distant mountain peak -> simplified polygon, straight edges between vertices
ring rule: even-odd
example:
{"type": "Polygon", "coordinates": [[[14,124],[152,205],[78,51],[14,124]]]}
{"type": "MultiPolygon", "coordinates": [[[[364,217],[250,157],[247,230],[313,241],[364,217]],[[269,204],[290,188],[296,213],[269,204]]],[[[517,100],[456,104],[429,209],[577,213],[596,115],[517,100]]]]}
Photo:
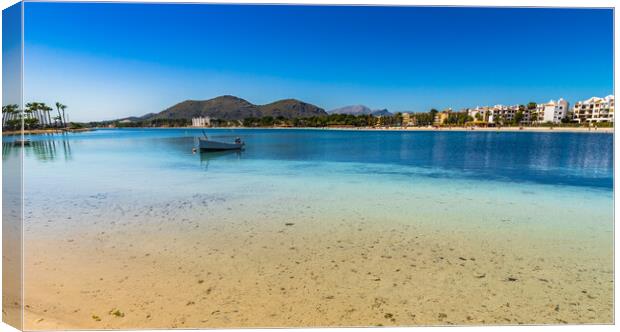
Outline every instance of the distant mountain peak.
{"type": "Polygon", "coordinates": [[[371,114],[375,116],[390,116],[394,115],[386,109],[376,109],[378,110],[373,110],[371,114]]]}
{"type": "Polygon", "coordinates": [[[334,109],[329,111],[328,113],[331,114],[343,114],[358,115],[371,114],[371,111],[372,112],[370,108],[364,105],[349,105],[351,106],[346,106],[334,109]]]}
{"type": "Polygon", "coordinates": [[[378,116],[376,115],[386,116],[393,115],[386,109],[371,110],[368,106],[363,105],[351,105],[331,110],[327,113],[332,114],[346,114],[358,116],[359,115],[373,115],[378,116]]]}

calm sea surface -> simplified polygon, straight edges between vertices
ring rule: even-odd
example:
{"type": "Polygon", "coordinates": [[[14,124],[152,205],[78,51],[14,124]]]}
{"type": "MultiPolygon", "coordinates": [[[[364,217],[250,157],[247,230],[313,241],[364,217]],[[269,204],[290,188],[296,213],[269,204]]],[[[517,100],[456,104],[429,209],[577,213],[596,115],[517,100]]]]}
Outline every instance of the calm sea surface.
{"type": "MultiPolygon", "coordinates": [[[[191,153],[203,131],[194,129],[124,129],[120,130],[99,130],[75,134],[30,136],[33,144],[25,148],[24,169],[24,193],[27,213],[68,215],[78,207],[84,208],[84,199],[104,195],[108,203],[117,202],[129,208],[142,204],[163,203],[175,199],[191,199],[192,195],[205,194],[229,200],[245,198],[256,204],[289,205],[293,212],[306,201],[315,203],[314,209],[326,219],[332,218],[336,210],[345,208],[360,214],[370,201],[381,204],[374,209],[393,219],[416,223],[421,221],[465,225],[498,219],[524,220],[519,224],[524,226],[531,222],[553,228],[581,230],[592,226],[609,233],[613,214],[613,186],[612,135],[575,133],[417,132],[320,130],[209,129],[207,133],[212,140],[233,141],[238,135],[248,144],[244,151],[223,153],[191,153]],[[516,208],[499,208],[503,204],[510,204],[516,208]],[[557,209],[567,213],[565,217],[558,216],[557,209]],[[453,210],[444,209],[447,201],[453,210]]],[[[4,158],[15,158],[17,151],[7,141],[15,138],[5,137],[4,158]]],[[[234,208],[240,219],[252,214],[252,208],[234,208]]]]}
{"type": "MultiPolygon", "coordinates": [[[[309,130],[257,130],[211,129],[207,131],[212,140],[231,141],[238,136],[248,144],[242,153],[204,153],[192,154],[191,150],[196,144],[196,138],[202,135],[201,130],[189,129],[124,129],[120,130],[100,130],[75,134],[30,136],[33,145],[25,150],[25,173],[28,178],[34,176],[41,181],[51,181],[65,175],[89,174],[91,180],[117,181],[119,178],[105,178],[112,175],[123,178],[129,175],[149,178],[157,171],[171,170],[180,178],[193,175],[199,177],[207,173],[225,175],[252,172],[277,176],[305,176],[311,174],[333,173],[377,175],[377,180],[393,177],[404,183],[420,177],[462,179],[503,183],[527,183],[609,190],[613,189],[613,136],[608,134],[554,133],[438,132],[408,132],[309,130]]],[[[9,146],[5,146],[5,159],[15,152],[9,146]]],[[[175,179],[166,179],[173,185],[175,179]]],[[[4,138],[5,143],[13,138],[4,138]]]]}
{"type": "MultiPolygon", "coordinates": [[[[362,211],[369,201],[390,205],[374,209],[396,219],[410,220],[413,213],[420,219],[442,222],[469,219],[468,223],[495,218],[536,219],[538,224],[567,229],[572,225],[579,229],[595,224],[608,233],[613,213],[613,136],[608,134],[562,133],[424,132],[313,130],[208,129],[207,133],[212,140],[231,141],[238,136],[248,144],[243,152],[209,153],[192,153],[203,131],[195,129],[117,129],[58,135],[31,135],[32,145],[25,148],[24,169],[26,211],[57,209],[60,214],[70,214],[82,199],[103,194],[108,201],[126,205],[160,203],[197,194],[207,194],[229,199],[242,196],[257,204],[289,204],[292,212],[305,201],[314,201],[316,210],[329,219],[332,208],[362,211]],[[449,213],[441,213],[446,200],[455,209],[449,213]],[[502,204],[510,204],[517,209],[498,208],[502,204]],[[408,208],[419,206],[413,211],[400,209],[398,204],[408,208]],[[569,214],[559,218],[557,208],[569,214]]],[[[4,158],[14,158],[16,150],[6,143],[4,158]]],[[[250,208],[234,209],[240,216],[252,213],[250,208]]]]}

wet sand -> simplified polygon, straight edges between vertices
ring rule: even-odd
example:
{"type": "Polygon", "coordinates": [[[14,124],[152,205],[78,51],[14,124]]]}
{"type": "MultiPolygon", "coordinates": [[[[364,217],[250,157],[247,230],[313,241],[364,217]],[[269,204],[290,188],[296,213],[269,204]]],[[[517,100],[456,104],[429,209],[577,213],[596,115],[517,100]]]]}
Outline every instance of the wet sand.
{"type": "MultiPolygon", "coordinates": [[[[143,198],[122,202],[110,192],[58,201],[50,197],[41,210],[27,214],[25,260],[25,330],[54,329],[365,326],[613,323],[613,298],[612,221],[605,220],[601,227],[610,231],[561,229],[547,232],[538,220],[519,216],[505,220],[479,211],[480,218],[488,218],[487,224],[470,222],[457,227],[433,217],[467,207],[474,199],[465,197],[453,207],[441,196],[407,197],[400,201],[370,201],[363,207],[342,206],[324,183],[324,198],[284,192],[277,200],[261,201],[237,188],[230,195],[190,194],[173,199],[143,198]],[[71,206],[71,214],[52,206],[71,206]]],[[[494,201],[492,192],[484,203],[498,209],[515,207],[501,197],[494,201]]],[[[529,215],[548,202],[534,196],[529,206],[518,206],[529,215]]],[[[556,212],[559,219],[578,213],[579,207],[556,212]]],[[[367,190],[360,183],[361,200],[367,190]]]]}

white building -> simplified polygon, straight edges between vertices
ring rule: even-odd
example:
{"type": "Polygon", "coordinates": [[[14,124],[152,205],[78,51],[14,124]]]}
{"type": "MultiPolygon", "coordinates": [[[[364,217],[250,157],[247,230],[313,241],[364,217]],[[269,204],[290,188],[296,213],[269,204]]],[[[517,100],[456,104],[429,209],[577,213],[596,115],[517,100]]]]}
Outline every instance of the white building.
{"type": "Polygon", "coordinates": [[[526,111],[525,108],[521,109],[519,105],[515,105],[509,106],[499,104],[490,107],[486,106],[481,107],[479,106],[473,109],[468,109],[468,113],[474,120],[497,124],[500,123],[510,123],[514,120],[517,113],[521,110],[523,113],[523,117],[521,121],[529,122],[529,112],[526,111]]]}
{"type": "Polygon", "coordinates": [[[209,127],[210,125],[210,118],[208,117],[199,117],[195,118],[192,118],[192,126],[195,127],[209,127]]]}
{"type": "Polygon", "coordinates": [[[548,122],[555,123],[560,123],[562,119],[566,118],[568,115],[569,105],[567,101],[562,98],[561,97],[558,101],[551,100],[547,103],[543,104],[538,104],[537,107],[538,121],[544,123],[548,122]]]}
{"type": "Polygon", "coordinates": [[[534,112],[532,112],[531,117],[533,123],[540,123],[544,122],[545,107],[546,103],[536,103],[536,108],[534,112]]]}
{"type": "MultiPolygon", "coordinates": [[[[489,120],[487,120],[491,123],[511,123],[514,119],[516,115],[520,110],[519,105],[508,106],[504,105],[495,105],[490,109],[489,120]]],[[[528,120],[529,116],[525,120],[525,111],[524,113],[524,117],[522,121],[528,120]]]]}
{"type": "Polygon", "coordinates": [[[582,123],[587,122],[591,123],[602,122],[614,122],[614,95],[610,95],[603,98],[593,97],[584,101],[576,102],[573,108],[573,120],[582,123]]]}
{"type": "Polygon", "coordinates": [[[489,113],[490,108],[488,106],[484,106],[482,107],[478,106],[475,108],[471,109],[467,109],[468,115],[472,117],[475,121],[487,121],[489,118],[489,113]]]}

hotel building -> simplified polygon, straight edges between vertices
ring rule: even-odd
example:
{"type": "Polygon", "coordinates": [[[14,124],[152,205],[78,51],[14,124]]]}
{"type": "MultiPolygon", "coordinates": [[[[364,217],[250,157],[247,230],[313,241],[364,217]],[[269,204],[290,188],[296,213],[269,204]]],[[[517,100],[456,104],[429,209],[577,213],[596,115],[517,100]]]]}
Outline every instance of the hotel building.
{"type": "Polygon", "coordinates": [[[491,114],[492,107],[484,106],[482,107],[478,106],[475,108],[471,109],[467,109],[467,114],[473,118],[475,122],[488,122],[491,114]]]}
{"type": "Polygon", "coordinates": [[[435,115],[434,122],[435,125],[441,125],[445,123],[445,122],[449,117],[452,112],[452,110],[453,109],[449,108],[443,111],[439,112],[435,115]]]}
{"type": "MultiPolygon", "coordinates": [[[[473,109],[468,109],[467,111],[469,116],[471,116],[474,120],[479,122],[498,123],[507,123],[512,122],[520,108],[519,105],[508,106],[504,105],[495,105],[491,107],[486,106],[482,107],[479,106],[473,109]]],[[[523,112],[524,117],[522,121],[529,121],[529,115],[527,112],[523,112]]]]}
{"type": "Polygon", "coordinates": [[[569,115],[569,105],[567,101],[562,98],[561,97],[558,101],[551,100],[547,103],[543,104],[538,104],[536,109],[537,117],[536,122],[540,122],[545,123],[549,122],[554,123],[559,123],[565,118],[569,115]]]}
{"type": "Polygon", "coordinates": [[[586,122],[590,123],[607,122],[614,122],[614,95],[610,95],[603,98],[595,97],[582,101],[577,102],[573,107],[573,112],[572,116],[573,120],[582,123],[586,122]]]}
{"type": "Polygon", "coordinates": [[[208,117],[199,117],[195,118],[192,118],[192,126],[195,127],[206,127],[210,126],[210,118],[208,117]]]}
{"type": "Polygon", "coordinates": [[[497,123],[501,122],[505,123],[512,122],[516,115],[519,110],[519,105],[508,106],[502,105],[494,105],[489,111],[488,122],[493,123],[497,123]]]}
{"type": "Polygon", "coordinates": [[[515,119],[518,113],[521,112],[522,116],[519,124],[544,123],[542,122],[560,123],[563,118],[570,116],[569,111],[569,103],[565,100],[561,98],[556,101],[552,100],[547,103],[536,104],[536,108],[528,109],[528,105],[514,105],[508,106],[499,104],[490,107],[488,106],[481,107],[479,106],[474,109],[467,109],[468,114],[477,121],[487,122],[491,124],[508,123],[512,123],[515,119]]]}

